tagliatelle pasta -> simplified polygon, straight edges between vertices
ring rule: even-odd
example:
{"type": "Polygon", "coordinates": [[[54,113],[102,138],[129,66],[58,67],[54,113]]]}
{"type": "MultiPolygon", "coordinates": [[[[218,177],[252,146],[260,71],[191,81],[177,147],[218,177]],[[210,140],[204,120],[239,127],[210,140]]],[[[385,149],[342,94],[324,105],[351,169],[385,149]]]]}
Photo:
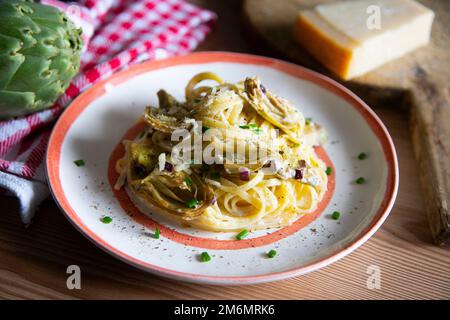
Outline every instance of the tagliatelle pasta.
{"type": "Polygon", "coordinates": [[[313,147],[324,142],[326,133],[319,125],[304,117],[290,102],[276,95],[264,87],[258,78],[248,78],[236,84],[223,82],[215,73],[205,72],[194,76],[185,87],[185,102],[180,102],[163,90],[158,91],[159,108],[147,107],[143,118],[147,127],[134,141],[124,141],[126,151],[124,157],[115,163],[119,176],[115,188],[126,187],[132,198],[154,211],[174,219],[185,225],[211,231],[233,231],[245,229],[258,229],[289,225],[302,215],[313,212],[327,190],[326,166],[316,155],[313,147]],[[215,85],[199,85],[206,80],[215,85]]]}

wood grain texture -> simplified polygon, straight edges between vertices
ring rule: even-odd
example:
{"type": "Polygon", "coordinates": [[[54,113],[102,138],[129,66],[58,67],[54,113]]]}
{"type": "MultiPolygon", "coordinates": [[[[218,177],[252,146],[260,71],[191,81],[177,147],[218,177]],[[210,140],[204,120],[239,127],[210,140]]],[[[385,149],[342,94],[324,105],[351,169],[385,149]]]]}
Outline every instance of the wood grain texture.
{"type": "MultiPolygon", "coordinates": [[[[20,220],[16,200],[4,197],[0,199],[0,298],[7,299],[224,299],[398,299],[450,299],[450,250],[433,246],[424,212],[425,207],[418,183],[418,166],[414,159],[408,126],[402,113],[391,106],[385,105],[375,110],[386,125],[394,139],[398,153],[400,170],[400,186],[398,198],[390,215],[379,231],[363,246],[337,263],[315,272],[284,281],[243,287],[223,287],[192,284],[163,279],[138,270],[115,259],[97,248],[73,228],[51,199],[43,203],[31,227],[25,228],[20,220]],[[80,265],[82,273],[82,290],[67,290],[66,285],[66,267],[73,264],[80,265]],[[376,265],[381,268],[381,290],[371,290],[367,288],[367,266],[376,265]]],[[[241,38],[236,39],[236,34],[242,34],[236,15],[239,9],[239,1],[208,2],[199,0],[194,1],[219,12],[220,19],[214,32],[199,49],[251,52],[250,46],[241,38]]]]}
{"type": "Polygon", "coordinates": [[[394,298],[417,299],[437,299],[450,298],[450,250],[431,245],[421,192],[418,184],[417,167],[414,157],[407,124],[399,111],[384,108],[375,110],[387,126],[393,137],[398,151],[401,178],[398,198],[391,214],[380,230],[363,246],[345,258],[330,266],[307,275],[280,282],[242,287],[225,287],[198,285],[167,280],[142,272],[115,259],[97,248],[74,229],[61,213],[52,200],[46,201],[41,207],[32,225],[26,229],[20,221],[16,201],[11,198],[1,198],[0,229],[0,298],[43,299],[135,299],[330,299],[390,299],[394,298]],[[80,265],[82,272],[82,290],[71,290],[66,289],[66,267],[73,264],[80,265]],[[367,269],[372,264],[381,268],[381,290],[370,290],[366,288],[367,269]]]}
{"type": "MultiPolygon", "coordinates": [[[[431,43],[399,59],[393,61],[363,76],[344,83],[364,98],[371,105],[402,105],[411,111],[411,124],[416,158],[419,163],[419,172],[426,201],[426,206],[432,233],[437,244],[450,244],[450,214],[449,210],[450,196],[450,128],[449,124],[450,118],[450,35],[448,28],[450,21],[450,0],[419,0],[425,5],[436,12],[436,16],[433,26],[431,43]]],[[[282,1],[260,0],[245,0],[243,14],[248,28],[256,37],[259,43],[271,47],[274,51],[283,54],[291,60],[319,71],[333,77],[335,77],[293,40],[292,29],[299,10],[310,9],[319,4],[330,3],[336,0],[286,0],[282,1]]]]}

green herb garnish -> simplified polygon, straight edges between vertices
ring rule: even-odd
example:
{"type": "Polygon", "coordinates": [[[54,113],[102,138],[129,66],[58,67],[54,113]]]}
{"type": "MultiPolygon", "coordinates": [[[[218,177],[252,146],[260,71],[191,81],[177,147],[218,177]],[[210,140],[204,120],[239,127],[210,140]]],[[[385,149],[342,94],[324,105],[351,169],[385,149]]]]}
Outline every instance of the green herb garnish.
{"type": "Polygon", "coordinates": [[[186,202],[186,206],[189,208],[191,208],[191,209],[196,207],[198,204],[198,200],[194,198],[195,199],[192,199],[186,202]]]}
{"type": "Polygon", "coordinates": [[[155,239],[159,239],[160,235],[160,232],[158,226],[155,226],[155,229],[153,237],[155,239]]]}
{"type": "Polygon", "coordinates": [[[204,126],[202,126],[202,133],[204,133],[211,128],[204,126]]]}
{"type": "Polygon", "coordinates": [[[239,240],[241,240],[249,235],[249,231],[245,229],[246,230],[243,230],[239,233],[236,235],[236,239],[239,240]]]}
{"type": "Polygon", "coordinates": [[[312,118],[309,118],[309,117],[305,119],[305,123],[306,125],[310,125],[312,121],[312,118]]]}
{"type": "Polygon", "coordinates": [[[209,252],[202,252],[200,256],[201,263],[202,262],[207,262],[211,260],[211,256],[207,253],[209,252]]]}
{"type": "Polygon", "coordinates": [[[365,178],[364,177],[360,177],[354,181],[358,184],[364,184],[365,182],[365,178]]]}
{"type": "Polygon", "coordinates": [[[359,160],[363,160],[367,158],[367,154],[363,152],[359,154],[358,157],[359,160]]]}
{"type": "Polygon", "coordinates": [[[334,220],[338,220],[340,216],[340,212],[336,211],[334,211],[331,216],[332,219],[334,220]]]}
{"type": "Polygon", "coordinates": [[[107,216],[104,216],[99,220],[105,224],[107,224],[111,223],[113,219],[111,217],[107,216]]]}
{"type": "Polygon", "coordinates": [[[270,258],[274,258],[276,256],[277,252],[277,251],[273,249],[271,250],[267,253],[267,257],[270,258]]]}
{"type": "Polygon", "coordinates": [[[188,184],[188,186],[192,185],[192,181],[187,175],[184,179],[184,180],[187,186],[188,184]]]}
{"type": "Polygon", "coordinates": [[[249,124],[249,128],[252,129],[256,129],[259,127],[255,124],[249,124]]]}
{"type": "Polygon", "coordinates": [[[258,134],[262,132],[262,129],[258,127],[258,125],[253,123],[253,124],[244,125],[238,126],[242,129],[251,129],[254,133],[258,134]]]}
{"type": "Polygon", "coordinates": [[[76,166],[81,167],[79,166],[84,166],[85,164],[84,160],[80,159],[81,160],[75,160],[74,162],[76,166]]]}
{"type": "Polygon", "coordinates": [[[145,135],[146,131],[145,130],[140,133],[139,138],[141,138],[145,135]]]}
{"type": "Polygon", "coordinates": [[[331,167],[327,167],[326,172],[326,173],[328,176],[332,174],[332,168],[331,167]]]}

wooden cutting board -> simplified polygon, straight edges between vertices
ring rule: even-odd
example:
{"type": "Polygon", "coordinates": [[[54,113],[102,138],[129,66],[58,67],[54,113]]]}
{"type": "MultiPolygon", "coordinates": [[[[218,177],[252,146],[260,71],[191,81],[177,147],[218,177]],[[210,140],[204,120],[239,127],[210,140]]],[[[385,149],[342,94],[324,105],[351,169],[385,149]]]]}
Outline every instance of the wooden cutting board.
{"type": "MultiPolygon", "coordinates": [[[[450,197],[450,0],[422,0],[421,2],[436,13],[432,31],[432,42],[427,46],[419,49],[404,57],[391,62],[363,76],[343,83],[371,104],[387,104],[406,108],[411,111],[409,119],[416,157],[419,164],[418,171],[426,201],[426,206],[432,233],[437,245],[450,244],[450,215],[449,211],[450,197]]],[[[299,10],[312,8],[320,3],[328,3],[335,0],[245,0],[243,7],[243,15],[246,23],[259,46],[264,46],[292,61],[316,70],[331,77],[336,78],[293,40],[292,34],[293,26],[299,10]]]]}

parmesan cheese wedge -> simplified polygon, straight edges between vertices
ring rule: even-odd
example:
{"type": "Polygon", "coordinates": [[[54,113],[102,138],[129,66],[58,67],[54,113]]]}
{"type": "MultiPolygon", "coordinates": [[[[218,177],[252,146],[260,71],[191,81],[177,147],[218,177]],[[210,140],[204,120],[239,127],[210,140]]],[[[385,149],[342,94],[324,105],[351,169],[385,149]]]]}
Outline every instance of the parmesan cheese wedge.
{"type": "Polygon", "coordinates": [[[353,1],[335,2],[316,6],[313,10],[301,11],[295,24],[294,33],[295,39],[324,65],[345,80],[359,76],[428,43],[430,39],[431,28],[434,17],[434,12],[413,0],[359,0],[353,1]]]}

